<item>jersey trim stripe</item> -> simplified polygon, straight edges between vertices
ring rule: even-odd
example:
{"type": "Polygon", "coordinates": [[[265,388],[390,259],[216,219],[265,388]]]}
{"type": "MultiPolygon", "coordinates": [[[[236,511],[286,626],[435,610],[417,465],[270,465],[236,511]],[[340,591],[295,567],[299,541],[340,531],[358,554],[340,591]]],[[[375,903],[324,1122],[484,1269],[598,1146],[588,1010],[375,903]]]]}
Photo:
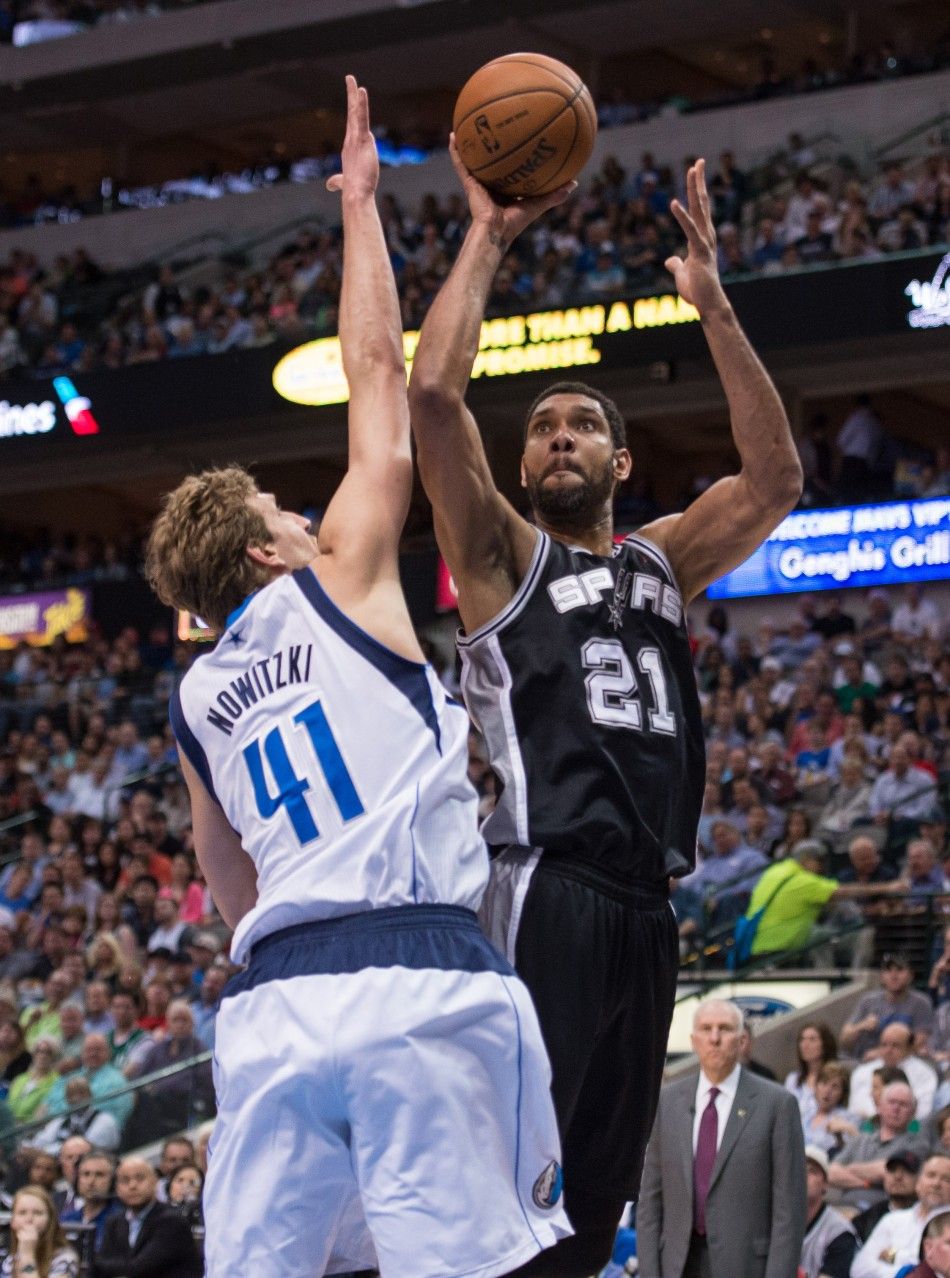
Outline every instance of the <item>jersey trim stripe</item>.
{"type": "Polygon", "coordinates": [[[534,847],[518,873],[517,884],[512,900],[511,913],[506,934],[505,956],[514,964],[520,923],[529,886],[542,856],[542,850],[534,847]]]}
{"type": "Polygon", "coordinates": [[[665,553],[651,541],[633,533],[624,538],[626,542],[634,544],[643,552],[659,563],[665,570],[669,576],[671,584],[679,591],[679,584],[670,562],[665,553]]]}
{"type": "Polygon", "coordinates": [[[311,568],[305,566],[291,575],[305,597],[318,614],[337,635],[390,681],[410,702],[433,734],[437,748],[441,755],[441,730],[427,675],[427,666],[423,663],[415,662],[394,652],[358,626],[330,599],[311,568]]]}
{"type": "Polygon", "coordinates": [[[528,793],[527,778],[515,723],[511,697],[513,685],[512,674],[502,652],[498,636],[494,635],[487,640],[487,645],[493,656],[502,680],[502,690],[499,703],[508,749],[513,784],[515,792],[515,821],[518,842],[524,845],[529,845],[528,806],[528,793]]]}
{"type": "Polygon", "coordinates": [[[205,751],[187,723],[182,706],[179,687],[175,687],[169,702],[169,718],[176,741],[198,774],[210,795],[219,803],[211,775],[211,771],[205,751]]]}
{"type": "Polygon", "coordinates": [[[516,1139],[514,1155],[513,1179],[522,1213],[526,1224],[539,1248],[543,1246],[533,1228],[520,1191],[521,1171],[521,1144],[523,1089],[524,1089],[523,1042],[520,1016],[513,996],[506,980],[502,979],[502,985],[509,1000],[514,1014],[517,1040],[517,1086],[515,1112],[515,1123],[516,1139]]]}
{"type": "Polygon", "coordinates": [[[470,645],[496,631],[512,619],[525,605],[542,570],[547,557],[549,541],[548,535],[538,530],[536,543],[529,566],[524,578],[509,603],[491,620],[469,635],[459,630],[456,640],[460,646],[470,645]]]}

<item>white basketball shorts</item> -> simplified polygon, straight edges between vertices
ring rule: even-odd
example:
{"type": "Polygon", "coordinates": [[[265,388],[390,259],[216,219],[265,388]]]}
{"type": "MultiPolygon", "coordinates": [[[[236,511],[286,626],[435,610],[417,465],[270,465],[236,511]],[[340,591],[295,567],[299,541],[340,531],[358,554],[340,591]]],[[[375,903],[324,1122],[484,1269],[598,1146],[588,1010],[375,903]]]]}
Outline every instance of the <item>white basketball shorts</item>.
{"type": "Polygon", "coordinates": [[[530,996],[508,963],[484,938],[471,911],[455,906],[422,905],[385,909],[285,929],[257,943],[248,968],[227,986],[216,1024],[215,1073],[218,1104],[205,1196],[207,1278],[302,1278],[378,1267],[384,1278],[486,1278],[507,1274],[571,1231],[561,1200],[560,1148],[550,1091],[550,1069],[530,996]]]}

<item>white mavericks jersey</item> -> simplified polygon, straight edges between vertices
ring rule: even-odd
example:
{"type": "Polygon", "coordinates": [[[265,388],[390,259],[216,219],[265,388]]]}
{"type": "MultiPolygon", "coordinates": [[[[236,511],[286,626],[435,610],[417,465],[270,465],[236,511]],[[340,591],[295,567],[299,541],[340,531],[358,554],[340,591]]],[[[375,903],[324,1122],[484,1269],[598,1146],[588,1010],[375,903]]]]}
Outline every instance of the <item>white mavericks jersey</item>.
{"type": "Polygon", "coordinates": [[[231,948],[235,962],[246,961],[251,945],[266,935],[291,925],[391,906],[443,903],[477,909],[488,879],[488,855],[477,829],[477,796],[467,777],[468,714],[447,696],[431,667],[397,655],[362,630],[332,602],[309,567],[269,583],[234,613],[215,647],[188,671],[170,706],[171,723],[180,746],[238,834],[258,873],[258,904],[238,925],[231,948]]]}

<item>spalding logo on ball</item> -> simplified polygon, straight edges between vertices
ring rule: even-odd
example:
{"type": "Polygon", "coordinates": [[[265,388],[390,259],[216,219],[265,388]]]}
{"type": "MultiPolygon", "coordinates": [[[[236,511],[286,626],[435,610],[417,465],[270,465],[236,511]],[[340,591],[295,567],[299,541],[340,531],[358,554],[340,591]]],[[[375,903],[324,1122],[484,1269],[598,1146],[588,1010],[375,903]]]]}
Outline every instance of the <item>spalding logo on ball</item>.
{"type": "Polygon", "coordinates": [[[496,194],[516,197],[544,195],[574,178],[590,157],[597,130],[596,112],[587,86],[567,65],[541,54],[517,53],[500,57],[479,68],[463,87],[455,107],[453,126],[461,160],[474,176],[496,194]]]}

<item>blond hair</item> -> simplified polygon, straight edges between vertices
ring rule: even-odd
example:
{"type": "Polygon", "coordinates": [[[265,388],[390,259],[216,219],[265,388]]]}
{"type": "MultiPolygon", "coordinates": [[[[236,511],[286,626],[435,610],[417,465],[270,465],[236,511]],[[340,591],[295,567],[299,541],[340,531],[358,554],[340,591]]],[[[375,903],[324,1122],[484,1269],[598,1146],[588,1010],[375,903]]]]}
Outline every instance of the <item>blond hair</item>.
{"type": "Polygon", "coordinates": [[[164,603],[192,612],[219,633],[225,629],[227,617],[248,595],[269,581],[266,571],[246,555],[248,545],[265,545],[271,540],[264,518],[248,505],[248,500],[258,492],[253,478],[241,467],[233,466],[190,476],[164,498],[162,510],[152,528],[147,547],[145,571],[152,588],[164,603]]]}

